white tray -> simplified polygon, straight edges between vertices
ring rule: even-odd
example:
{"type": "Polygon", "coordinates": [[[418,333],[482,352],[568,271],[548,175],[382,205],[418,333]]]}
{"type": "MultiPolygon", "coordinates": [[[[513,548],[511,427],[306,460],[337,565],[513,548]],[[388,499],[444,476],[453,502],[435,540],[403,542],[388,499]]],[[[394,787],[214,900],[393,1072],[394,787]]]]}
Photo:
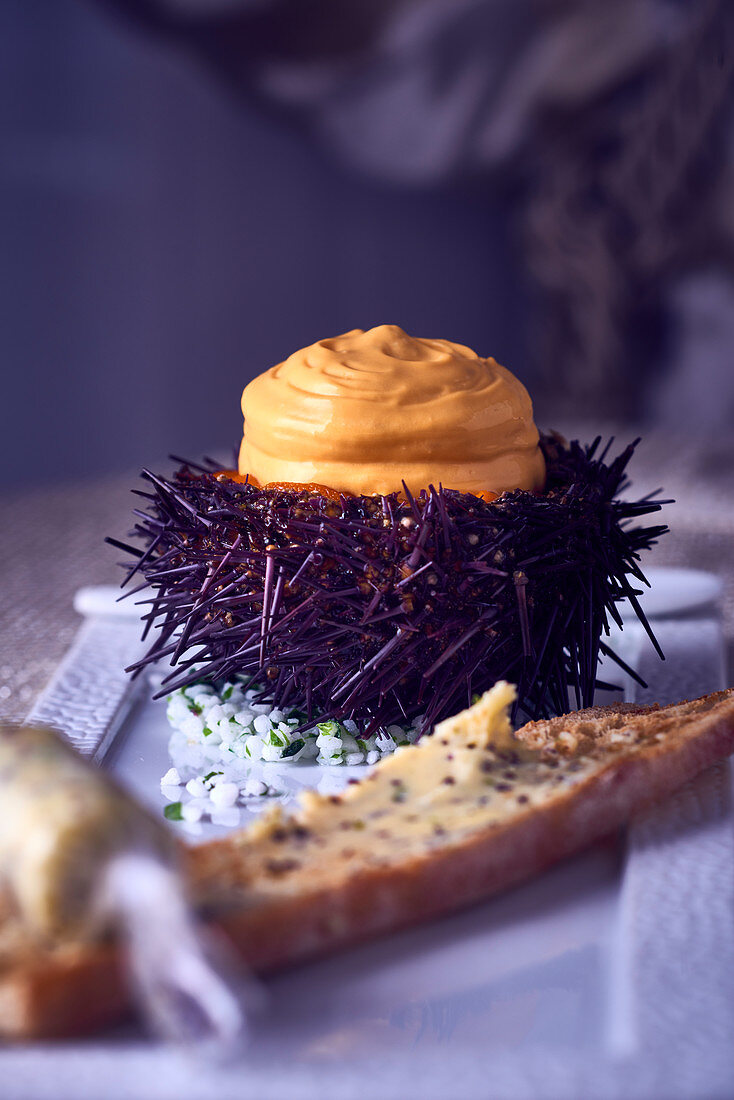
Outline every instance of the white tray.
{"type": "MultiPolygon", "coordinates": [[[[705,1098],[730,1096],[734,1072],[734,832],[729,764],[721,764],[632,823],[631,828],[505,895],[457,915],[269,980],[270,1001],[245,1060],[235,1067],[200,1066],[130,1033],[113,1041],[0,1053],[4,1096],[185,1098],[242,1096],[298,1098],[573,1097],[705,1098]]],[[[82,752],[99,757],[158,813],[164,805],[158,783],[167,766],[164,708],[125,686],[119,670],[137,652],[137,624],[98,616],[85,623],[76,644],[32,715],[63,726],[82,752]]],[[[715,582],[660,570],[655,577],[656,614],[671,614],[665,586],[678,600],[672,611],[689,617],[655,623],[669,652],[665,672],[652,664],[640,633],[626,634],[625,658],[657,671],[659,701],[723,687],[720,631],[712,608],[718,596],[715,582]]],[[[312,766],[297,774],[306,783],[325,772],[312,766]]]]}

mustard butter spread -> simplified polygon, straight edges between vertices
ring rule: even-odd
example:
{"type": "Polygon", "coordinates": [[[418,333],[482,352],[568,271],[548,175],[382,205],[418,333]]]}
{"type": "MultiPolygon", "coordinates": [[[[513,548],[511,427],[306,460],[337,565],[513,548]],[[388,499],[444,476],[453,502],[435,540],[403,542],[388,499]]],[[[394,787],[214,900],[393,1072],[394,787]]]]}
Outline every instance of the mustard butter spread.
{"type": "Polygon", "coordinates": [[[477,493],[499,494],[510,489],[540,490],[544,486],[545,466],[528,392],[518,379],[492,358],[480,358],[468,347],[445,340],[412,338],[395,325],[382,325],[367,331],[356,329],[298,351],[251,382],[243,392],[244,433],[239,458],[239,472],[261,483],[319,483],[350,494],[369,495],[401,491],[403,480],[414,493],[431,485],[477,493]]]}
{"type": "Polygon", "coordinates": [[[359,868],[384,866],[429,854],[433,849],[461,843],[473,834],[500,825],[562,794],[596,767],[592,757],[564,762],[562,770],[558,759],[526,746],[513,735],[507,712],[517,694],[511,685],[499,681],[474,707],[437,725],[433,734],[414,745],[401,747],[378,763],[368,778],[348,786],[340,796],[325,796],[309,790],[301,795],[300,808],[287,815],[277,806],[229,842],[227,858],[234,858],[235,873],[229,883],[226,867],[217,865],[217,884],[225,890],[254,887],[258,896],[316,888],[359,868]]]}

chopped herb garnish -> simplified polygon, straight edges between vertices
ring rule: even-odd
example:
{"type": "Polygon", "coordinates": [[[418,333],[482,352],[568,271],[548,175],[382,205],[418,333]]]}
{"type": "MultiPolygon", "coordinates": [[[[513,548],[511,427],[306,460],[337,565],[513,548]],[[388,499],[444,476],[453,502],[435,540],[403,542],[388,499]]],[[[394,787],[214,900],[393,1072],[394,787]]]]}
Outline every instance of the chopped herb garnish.
{"type": "Polygon", "coordinates": [[[298,738],[285,748],[282,754],[282,758],[285,759],[295,755],[305,746],[305,742],[302,738],[298,738]]]}
{"type": "Polygon", "coordinates": [[[176,821],[183,820],[182,813],[182,805],[181,800],[167,804],[163,811],[164,817],[169,820],[176,821]]]}
{"type": "Polygon", "coordinates": [[[204,726],[203,731],[203,736],[207,737],[211,735],[212,731],[210,727],[206,726],[204,726]]]}
{"type": "Polygon", "coordinates": [[[335,720],[330,720],[316,724],[320,733],[326,736],[339,736],[342,732],[342,728],[339,722],[335,720]]]}

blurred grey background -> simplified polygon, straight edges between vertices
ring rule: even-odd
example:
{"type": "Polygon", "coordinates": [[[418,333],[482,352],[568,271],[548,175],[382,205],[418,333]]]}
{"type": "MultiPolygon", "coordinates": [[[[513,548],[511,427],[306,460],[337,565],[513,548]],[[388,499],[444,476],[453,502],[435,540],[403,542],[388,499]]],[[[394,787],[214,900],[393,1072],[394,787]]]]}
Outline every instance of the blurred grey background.
{"type": "Polygon", "coordinates": [[[310,0],[3,0],[0,10],[0,346],[3,382],[2,483],[21,486],[136,469],[174,452],[194,457],[235,445],[241,430],[239,398],[246,381],[304,344],[349,328],[396,322],[415,334],[456,339],[507,364],[530,386],[540,423],[574,415],[652,422],[703,435],[728,430],[734,411],[734,207],[731,183],[731,4],[672,0],[566,0],[385,0],[348,4],[310,0]]]}

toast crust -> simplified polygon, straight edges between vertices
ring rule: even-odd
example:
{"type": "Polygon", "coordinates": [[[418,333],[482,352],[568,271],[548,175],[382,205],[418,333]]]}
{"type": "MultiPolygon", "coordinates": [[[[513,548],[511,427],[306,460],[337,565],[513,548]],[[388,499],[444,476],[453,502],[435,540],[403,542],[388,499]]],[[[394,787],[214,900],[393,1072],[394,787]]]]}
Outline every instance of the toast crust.
{"type": "MultiPolygon", "coordinates": [[[[536,748],[554,748],[559,735],[572,729],[587,741],[595,723],[604,723],[596,743],[608,742],[610,734],[633,723],[653,739],[630,755],[612,755],[604,767],[546,805],[529,809],[507,822],[473,834],[470,838],[393,865],[364,868],[334,888],[269,899],[251,908],[221,909],[215,918],[253,969],[262,972],[304,961],[394,930],[434,918],[507,889],[620,827],[634,813],[674,790],[734,750],[734,690],[668,708],[624,705],[594,708],[521,728],[517,735],[536,748]]],[[[191,875],[200,896],[217,884],[237,879],[236,850],[227,839],[190,850],[191,875]]]]}
{"type": "MultiPolygon", "coordinates": [[[[634,813],[677,788],[734,750],[734,689],[669,707],[624,705],[596,707],[524,726],[517,734],[529,747],[562,760],[583,753],[599,757],[599,766],[573,786],[559,792],[546,804],[535,806],[420,855],[378,866],[364,866],[311,891],[258,895],[245,902],[238,845],[229,838],[186,850],[186,863],[193,896],[203,911],[222,931],[255,972],[265,973],[342,949],[381,934],[435,918],[508,888],[620,827],[634,813]]],[[[109,1025],[130,1007],[120,950],[109,944],[24,954],[23,960],[0,963],[0,1031],[10,1037],[71,1036],[109,1025]]]]}

